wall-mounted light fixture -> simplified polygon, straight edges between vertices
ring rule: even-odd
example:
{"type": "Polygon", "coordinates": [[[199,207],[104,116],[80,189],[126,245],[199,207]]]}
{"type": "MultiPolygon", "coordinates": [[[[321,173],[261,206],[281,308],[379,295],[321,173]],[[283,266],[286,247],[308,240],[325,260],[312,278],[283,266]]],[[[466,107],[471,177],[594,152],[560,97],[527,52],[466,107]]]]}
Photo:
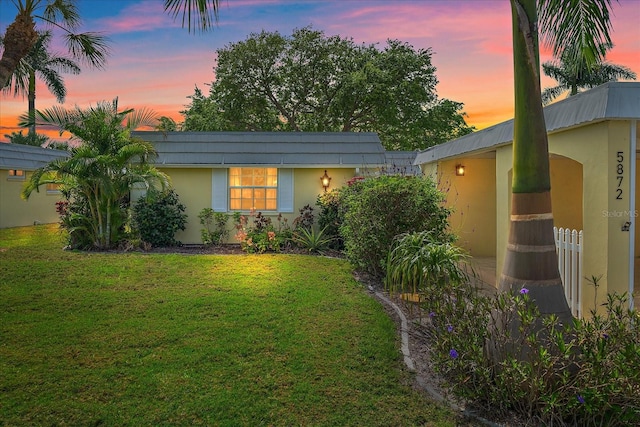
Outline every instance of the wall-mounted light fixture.
{"type": "Polygon", "coordinates": [[[324,173],[324,175],[320,177],[322,186],[323,186],[324,190],[324,192],[326,192],[330,185],[331,177],[327,175],[327,170],[325,170],[324,173]]]}
{"type": "Polygon", "coordinates": [[[461,164],[457,164],[455,167],[455,175],[458,176],[464,176],[465,174],[465,166],[461,164]]]}

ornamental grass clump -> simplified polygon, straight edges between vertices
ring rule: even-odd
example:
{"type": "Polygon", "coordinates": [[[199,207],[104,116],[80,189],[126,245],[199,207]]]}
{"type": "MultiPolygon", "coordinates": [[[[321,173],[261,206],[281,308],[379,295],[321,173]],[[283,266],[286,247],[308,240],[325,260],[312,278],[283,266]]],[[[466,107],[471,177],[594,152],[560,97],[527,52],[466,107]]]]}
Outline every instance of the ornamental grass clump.
{"type": "Polygon", "coordinates": [[[561,324],[555,316],[542,316],[527,289],[492,295],[482,294],[473,284],[472,276],[466,279],[454,266],[463,267],[465,258],[456,250],[446,250],[447,244],[433,242],[423,235],[415,234],[398,239],[388,259],[386,286],[392,292],[419,292],[421,311],[425,313],[424,332],[428,339],[430,358],[434,371],[440,376],[444,388],[456,399],[468,407],[496,420],[516,415],[528,425],[633,426],[640,424],[640,313],[628,309],[627,296],[610,295],[602,313],[593,311],[589,319],[575,319],[568,325],[561,324]],[[438,261],[443,267],[436,267],[430,263],[438,261]],[[435,258],[435,253],[441,254],[444,258],[435,258]]]}

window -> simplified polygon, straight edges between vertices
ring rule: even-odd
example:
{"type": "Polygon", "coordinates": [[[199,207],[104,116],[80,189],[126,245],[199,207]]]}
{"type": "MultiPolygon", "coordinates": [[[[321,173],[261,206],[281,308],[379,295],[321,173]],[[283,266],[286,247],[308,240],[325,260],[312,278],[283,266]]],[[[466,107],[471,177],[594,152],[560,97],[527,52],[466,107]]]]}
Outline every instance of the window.
{"type": "Polygon", "coordinates": [[[46,192],[49,194],[56,194],[60,193],[60,184],[50,183],[48,184],[46,184],[46,192]]]}
{"type": "Polygon", "coordinates": [[[229,168],[229,206],[231,210],[243,210],[247,211],[253,209],[260,211],[273,211],[277,210],[278,190],[278,168],[229,168]]]}
{"type": "Polygon", "coordinates": [[[12,169],[8,170],[8,178],[14,180],[24,180],[25,178],[25,171],[23,170],[12,169]]]}

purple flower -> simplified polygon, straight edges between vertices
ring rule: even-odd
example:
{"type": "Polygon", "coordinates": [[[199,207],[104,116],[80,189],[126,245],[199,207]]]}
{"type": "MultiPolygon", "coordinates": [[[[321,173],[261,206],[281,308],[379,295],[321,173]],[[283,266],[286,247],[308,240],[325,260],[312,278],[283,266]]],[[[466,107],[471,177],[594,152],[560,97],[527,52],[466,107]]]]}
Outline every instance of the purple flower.
{"type": "Polygon", "coordinates": [[[454,329],[452,325],[448,325],[447,327],[447,331],[451,333],[452,331],[453,333],[453,329],[454,329]]]}
{"type": "Polygon", "coordinates": [[[575,396],[580,404],[584,404],[585,402],[584,398],[580,395],[575,396]]]}
{"type": "Polygon", "coordinates": [[[430,318],[434,318],[436,316],[435,312],[430,312],[429,315],[430,318]]]}
{"type": "Polygon", "coordinates": [[[454,359],[458,357],[458,353],[455,349],[451,349],[449,353],[450,357],[454,359]]]}
{"type": "Polygon", "coordinates": [[[524,295],[528,294],[529,290],[528,289],[523,287],[519,292],[520,294],[524,295]]]}
{"type": "Polygon", "coordinates": [[[608,339],[609,337],[610,336],[606,333],[603,333],[602,336],[604,339],[608,339]]]}

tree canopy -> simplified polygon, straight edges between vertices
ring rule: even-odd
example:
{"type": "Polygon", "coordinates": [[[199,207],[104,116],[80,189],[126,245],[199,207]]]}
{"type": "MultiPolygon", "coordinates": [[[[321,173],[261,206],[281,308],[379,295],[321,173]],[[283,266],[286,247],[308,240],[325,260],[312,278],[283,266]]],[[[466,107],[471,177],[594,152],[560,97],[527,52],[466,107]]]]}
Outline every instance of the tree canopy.
{"type": "Polygon", "coordinates": [[[292,36],[284,36],[277,32],[252,33],[246,40],[229,44],[217,51],[217,62],[214,68],[215,78],[207,97],[197,87],[191,103],[182,113],[186,119],[182,129],[196,131],[237,130],[248,131],[376,131],[387,149],[402,150],[423,149],[469,133],[474,129],[465,123],[462,103],[438,98],[436,91],[436,70],[431,61],[432,53],[430,49],[415,49],[407,43],[390,39],[382,49],[374,45],[356,44],[352,39],[330,36],[309,27],[294,30],[292,36]]]}
{"type": "Polygon", "coordinates": [[[572,63],[576,60],[571,51],[571,45],[560,54],[559,58],[543,63],[542,68],[544,74],[556,80],[558,84],[544,89],[542,93],[542,101],[546,106],[563,93],[568,92],[568,96],[576,95],[583,89],[590,89],[608,82],[623,79],[635,80],[637,76],[635,72],[625,66],[605,61],[606,52],[614,48],[612,43],[604,43],[597,48],[602,52],[602,57],[595,60],[593,64],[589,65],[584,57],[578,59],[578,63],[572,63]]]}

